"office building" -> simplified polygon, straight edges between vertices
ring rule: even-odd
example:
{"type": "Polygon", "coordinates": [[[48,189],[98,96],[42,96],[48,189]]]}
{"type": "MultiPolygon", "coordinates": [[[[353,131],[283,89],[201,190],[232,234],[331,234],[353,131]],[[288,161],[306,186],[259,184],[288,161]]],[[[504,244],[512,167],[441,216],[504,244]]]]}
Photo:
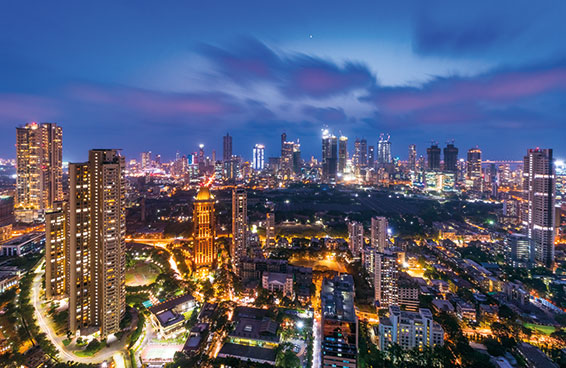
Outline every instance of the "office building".
{"type": "Polygon", "coordinates": [[[346,136],[342,136],[339,138],[338,159],[338,173],[343,174],[346,168],[346,166],[348,158],[348,153],[347,149],[348,139],[346,136]]]}
{"type": "Polygon", "coordinates": [[[368,148],[368,167],[373,168],[375,163],[375,146],[371,145],[368,148]]]}
{"type": "Polygon", "coordinates": [[[274,247],[276,243],[275,234],[275,213],[273,212],[268,212],[266,215],[266,236],[265,247],[274,247]]]}
{"type": "Polygon", "coordinates": [[[66,210],[64,202],[54,202],[54,208],[47,211],[45,215],[46,238],[45,243],[45,295],[47,300],[64,296],[67,292],[67,274],[68,270],[67,253],[66,244],[67,246],[66,232],[67,228],[66,223],[66,210]]]}
{"type": "Polygon", "coordinates": [[[321,350],[321,367],[326,368],[336,367],[357,368],[358,341],[358,323],[354,306],[354,281],[352,276],[347,274],[342,274],[331,279],[325,278],[323,279],[320,297],[321,301],[321,333],[322,337],[321,350]]]}
{"type": "Polygon", "coordinates": [[[378,216],[376,216],[371,219],[370,237],[371,235],[370,243],[372,247],[376,249],[380,252],[384,252],[385,249],[388,248],[387,240],[388,236],[388,223],[387,218],[378,216]]]}
{"type": "Polygon", "coordinates": [[[361,150],[360,141],[357,137],[354,143],[354,152],[352,156],[352,164],[354,167],[358,167],[360,166],[361,154],[361,150]]]}
{"type": "Polygon", "coordinates": [[[436,143],[432,143],[431,147],[427,148],[427,154],[428,170],[435,171],[441,170],[440,169],[440,160],[441,150],[436,143]]]}
{"type": "Polygon", "coordinates": [[[481,158],[482,152],[478,147],[468,149],[467,158],[467,178],[471,180],[481,178],[482,174],[482,156],[481,158]]]}
{"type": "Polygon", "coordinates": [[[247,249],[248,232],[247,219],[247,194],[244,188],[239,187],[232,190],[232,249],[231,253],[233,266],[235,270],[239,270],[240,259],[246,255],[247,249]]]}
{"type": "Polygon", "coordinates": [[[505,239],[505,260],[507,264],[512,267],[529,267],[533,259],[534,255],[534,251],[532,248],[532,242],[526,235],[522,234],[517,234],[508,234],[505,239]]]}
{"type": "Polygon", "coordinates": [[[349,249],[353,256],[357,258],[361,256],[361,252],[364,246],[364,237],[363,224],[355,221],[353,221],[348,223],[349,241],[349,249]]]}
{"type": "Polygon", "coordinates": [[[214,207],[214,198],[211,194],[209,189],[206,185],[202,185],[197,194],[194,204],[193,218],[194,226],[194,262],[197,267],[207,267],[212,265],[216,258],[215,239],[216,233],[216,229],[214,207]]]}
{"type": "Polygon", "coordinates": [[[17,174],[15,200],[15,215],[17,221],[30,222],[39,219],[46,209],[52,208],[54,202],[63,200],[62,177],[62,128],[54,123],[37,123],[33,122],[21,127],[16,128],[16,150],[17,174]]]}
{"type": "Polygon", "coordinates": [[[458,154],[458,148],[454,146],[454,143],[449,143],[444,149],[444,171],[451,172],[457,172],[458,154]]]}
{"type": "MultiPolygon", "coordinates": [[[[88,332],[91,327],[100,328],[100,334],[104,338],[119,331],[119,324],[125,312],[125,234],[126,230],[125,209],[125,160],[118,150],[97,149],[89,151],[89,162],[69,164],[69,174],[70,188],[68,208],[68,255],[69,327],[71,332],[80,334],[84,329],[88,332]]],[[[55,219],[60,216],[54,214],[55,219]]]]}
{"type": "Polygon", "coordinates": [[[377,161],[379,165],[388,164],[392,163],[391,147],[390,136],[387,134],[381,133],[377,146],[377,161]]]}
{"type": "Polygon", "coordinates": [[[399,267],[396,255],[391,253],[376,253],[375,256],[374,283],[374,289],[375,301],[378,308],[386,308],[391,305],[398,304],[399,294],[398,289],[399,267]]]}
{"type": "Polygon", "coordinates": [[[298,142],[294,143],[293,143],[292,164],[293,173],[296,175],[300,175],[302,167],[301,150],[299,140],[296,141],[298,142]]]}
{"type": "Polygon", "coordinates": [[[409,146],[408,165],[409,170],[415,172],[417,168],[417,154],[416,145],[414,144],[410,144],[409,146]]]}
{"type": "Polygon", "coordinates": [[[426,347],[430,348],[444,345],[444,331],[440,325],[433,320],[433,316],[430,310],[421,308],[418,313],[415,312],[401,311],[398,306],[394,305],[389,307],[389,317],[380,317],[379,330],[379,350],[385,351],[394,344],[400,345],[403,349],[417,349],[422,350],[426,347]]]}
{"type": "Polygon", "coordinates": [[[146,151],[148,152],[142,152],[141,155],[141,168],[144,170],[150,169],[151,167],[151,151],[146,151]]]}
{"type": "Polygon", "coordinates": [[[368,155],[367,140],[364,138],[363,137],[360,141],[360,157],[359,162],[360,160],[360,166],[365,167],[367,166],[368,162],[368,155]]]}
{"type": "Polygon", "coordinates": [[[232,137],[227,133],[223,138],[223,161],[225,162],[231,160],[232,156],[232,137]]]}
{"type": "Polygon", "coordinates": [[[523,176],[523,199],[526,206],[522,220],[526,234],[533,244],[534,250],[534,258],[537,263],[548,267],[552,267],[554,263],[555,217],[555,172],[553,160],[553,153],[552,149],[537,149],[529,149],[524,159],[523,176]]]}
{"type": "Polygon", "coordinates": [[[265,149],[264,145],[260,144],[256,144],[253,150],[253,153],[252,168],[257,171],[260,171],[264,169],[264,159],[265,149]]]}
{"type": "Polygon", "coordinates": [[[338,164],[337,137],[329,133],[328,129],[323,129],[322,136],[322,175],[324,183],[335,183],[337,174],[338,164]]]}

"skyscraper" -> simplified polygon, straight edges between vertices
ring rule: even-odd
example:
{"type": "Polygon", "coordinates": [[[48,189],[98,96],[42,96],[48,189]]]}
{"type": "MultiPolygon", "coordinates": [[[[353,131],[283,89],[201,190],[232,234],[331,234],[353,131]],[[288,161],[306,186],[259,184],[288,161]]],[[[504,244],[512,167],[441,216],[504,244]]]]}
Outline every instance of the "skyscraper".
{"type": "Polygon", "coordinates": [[[451,172],[457,172],[458,152],[458,148],[454,146],[454,143],[449,143],[444,149],[444,171],[451,172]]]}
{"type": "Polygon", "coordinates": [[[471,180],[482,177],[481,176],[482,159],[481,157],[482,151],[477,147],[468,150],[467,157],[467,178],[471,180]]]}
{"type": "Polygon", "coordinates": [[[141,167],[143,170],[150,169],[151,167],[151,151],[141,152],[141,167]]]}
{"type": "Polygon", "coordinates": [[[375,161],[375,147],[372,145],[371,144],[368,148],[368,167],[374,167],[375,161]]]}
{"type": "Polygon", "coordinates": [[[388,134],[381,133],[377,146],[378,153],[377,160],[379,165],[388,164],[392,163],[390,135],[388,134]]]}
{"type": "Polygon", "coordinates": [[[399,267],[397,260],[397,256],[395,254],[378,252],[375,256],[374,284],[375,300],[380,308],[387,308],[392,305],[398,304],[398,289],[399,267]]]}
{"type": "Polygon", "coordinates": [[[368,162],[367,155],[367,140],[364,138],[360,140],[360,165],[364,167],[367,166],[368,162]]]}
{"type": "Polygon", "coordinates": [[[552,267],[554,263],[555,217],[555,172],[553,160],[553,153],[552,149],[529,149],[524,159],[523,178],[523,199],[526,204],[526,208],[522,220],[527,236],[532,241],[534,249],[534,258],[536,262],[547,267],[552,267]]]}
{"type": "Polygon", "coordinates": [[[252,168],[255,170],[260,171],[264,169],[264,157],[265,149],[264,145],[260,144],[256,144],[253,150],[253,157],[252,168]]]}
{"type": "Polygon", "coordinates": [[[66,278],[68,270],[67,265],[66,232],[66,219],[64,206],[63,202],[54,202],[54,208],[47,211],[45,215],[46,236],[45,247],[45,294],[47,300],[60,297],[67,293],[67,282],[66,278]]]}
{"type": "Polygon", "coordinates": [[[302,167],[301,150],[299,140],[297,140],[297,142],[293,144],[292,164],[293,172],[295,175],[299,175],[301,172],[302,167]]]}
{"type": "Polygon", "coordinates": [[[194,204],[193,218],[194,226],[194,262],[197,267],[210,266],[214,262],[216,254],[214,241],[216,233],[214,206],[214,198],[206,185],[202,185],[197,194],[194,204]]]}
{"type": "Polygon", "coordinates": [[[232,156],[232,137],[227,133],[223,138],[223,161],[227,161],[231,160],[232,156]]]}
{"type": "Polygon", "coordinates": [[[354,257],[360,257],[364,244],[364,237],[363,224],[355,221],[348,222],[349,242],[349,248],[351,252],[354,257]]]}
{"type": "Polygon", "coordinates": [[[286,133],[282,133],[281,138],[281,152],[280,167],[286,175],[290,175],[293,168],[293,152],[295,147],[295,143],[291,141],[286,141],[287,137],[286,133]]]}
{"type": "Polygon", "coordinates": [[[232,249],[231,253],[233,265],[235,270],[239,270],[240,260],[242,257],[246,256],[247,248],[247,232],[248,228],[247,223],[247,194],[244,188],[238,187],[232,190],[232,249]]]}
{"type": "Polygon", "coordinates": [[[361,158],[361,144],[359,139],[357,137],[354,143],[354,152],[352,158],[352,164],[354,167],[358,167],[360,166],[361,158]]]}
{"type": "Polygon", "coordinates": [[[17,137],[16,138],[17,176],[15,202],[15,213],[17,221],[30,222],[36,220],[43,211],[52,207],[54,202],[63,200],[62,179],[62,128],[54,123],[44,123],[38,124],[34,122],[21,127],[16,128],[17,137]]]}
{"type": "Polygon", "coordinates": [[[409,170],[415,172],[417,167],[417,154],[416,145],[414,144],[410,144],[409,146],[408,165],[409,170]]]}
{"type": "Polygon", "coordinates": [[[336,178],[338,165],[337,142],[337,137],[329,133],[328,129],[323,129],[322,140],[322,161],[323,181],[327,183],[336,183],[336,178]]]}
{"type": "Polygon", "coordinates": [[[438,170],[440,170],[440,161],[441,149],[438,147],[437,143],[432,143],[431,147],[427,148],[427,153],[428,169],[433,171],[438,170]]]}
{"type": "Polygon", "coordinates": [[[271,211],[266,213],[266,237],[265,246],[268,247],[274,247],[275,245],[275,213],[271,211]]]}
{"type": "Polygon", "coordinates": [[[358,322],[354,306],[354,297],[355,293],[353,276],[346,274],[342,274],[330,279],[324,278],[322,284],[320,297],[321,303],[321,367],[342,367],[353,368],[357,367],[358,343],[358,322]]]}
{"type": "Polygon", "coordinates": [[[371,226],[370,230],[371,236],[371,246],[378,250],[379,252],[383,252],[387,247],[387,239],[388,235],[387,231],[388,227],[388,223],[387,218],[378,216],[376,216],[371,218],[371,226]]]}
{"type": "Polygon", "coordinates": [[[118,150],[97,149],[89,151],[89,162],[69,164],[69,176],[70,184],[68,220],[68,263],[69,313],[70,329],[73,333],[92,326],[98,326],[102,337],[118,332],[120,322],[125,312],[125,234],[126,230],[125,209],[125,160],[118,150]]]}
{"type": "Polygon", "coordinates": [[[340,136],[339,140],[338,155],[338,173],[343,174],[346,168],[346,165],[348,157],[348,153],[347,148],[348,138],[345,136],[340,136]]]}

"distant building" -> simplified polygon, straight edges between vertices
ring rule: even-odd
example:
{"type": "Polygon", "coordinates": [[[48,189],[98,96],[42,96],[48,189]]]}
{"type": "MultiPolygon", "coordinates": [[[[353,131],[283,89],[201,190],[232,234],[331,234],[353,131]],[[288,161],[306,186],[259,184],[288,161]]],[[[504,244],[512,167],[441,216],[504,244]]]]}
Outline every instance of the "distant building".
{"type": "Polygon", "coordinates": [[[378,250],[380,252],[384,252],[387,247],[388,229],[388,223],[387,218],[378,216],[374,216],[371,220],[370,234],[371,238],[370,240],[371,246],[378,250]]]}
{"type": "Polygon", "coordinates": [[[404,349],[411,349],[415,348],[422,349],[426,347],[432,347],[444,344],[444,331],[440,325],[434,321],[431,311],[428,309],[421,308],[418,313],[412,312],[401,311],[398,306],[393,305],[389,307],[389,317],[381,317],[379,325],[379,349],[385,351],[394,344],[398,344],[404,349]]]}
{"type": "Polygon", "coordinates": [[[368,163],[367,154],[367,140],[364,138],[363,137],[360,141],[360,166],[365,167],[366,167],[368,163]]]}
{"type": "Polygon", "coordinates": [[[253,157],[252,168],[257,171],[261,171],[264,169],[265,153],[265,146],[261,144],[257,144],[254,146],[253,153],[253,157]]]}
{"type": "Polygon", "coordinates": [[[265,247],[274,247],[276,243],[275,234],[275,213],[273,212],[268,212],[266,215],[266,227],[265,225],[266,232],[266,236],[265,247]]]}
{"type": "Polygon", "coordinates": [[[449,143],[444,149],[444,171],[453,172],[457,172],[458,154],[458,148],[454,146],[454,144],[453,143],[449,143]]]}
{"type": "Polygon", "coordinates": [[[390,136],[389,134],[381,133],[377,145],[377,161],[378,165],[390,164],[392,162],[391,147],[390,136]]]}
{"type": "Polygon", "coordinates": [[[232,159],[232,137],[227,133],[223,138],[223,160],[224,162],[228,161],[232,159]]]}
{"type": "Polygon", "coordinates": [[[369,168],[373,168],[375,164],[375,146],[371,145],[369,146],[368,147],[368,166],[369,168]]]}
{"type": "Polygon", "coordinates": [[[432,143],[431,147],[427,148],[427,154],[428,170],[435,171],[441,170],[440,169],[440,160],[441,150],[436,143],[432,143]]]}
{"type": "Polygon", "coordinates": [[[231,249],[232,263],[235,270],[238,270],[240,259],[246,255],[247,250],[248,234],[247,211],[247,194],[245,189],[240,187],[232,189],[232,245],[231,249]]]}
{"type": "Polygon", "coordinates": [[[346,274],[336,276],[332,279],[324,278],[322,284],[320,299],[321,299],[321,330],[322,335],[321,358],[321,367],[338,367],[353,368],[357,367],[358,343],[358,323],[354,306],[354,298],[355,294],[353,276],[346,274]]]}
{"type": "Polygon", "coordinates": [[[347,160],[348,160],[348,150],[347,152],[348,138],[345,136],[340,136],[339,140],[338,155],[338,173],[342,174],[345,172],[347,160]]]}
{"type": "Polygon", "coordinates": [[[348,223],[349,241],[349,248],[351,252],[354,257],[361,257],[361,252],[364,246],[364,236],[363,225],[364,224],[354,221],[348,223]]]}
{"type": "Polygon", "coordinates": [[[415,172],[417,168],[417,154],[416,145],[414,144],[410,144],[409,146],[408,163],[408,167],[411,171],[415,172]]]}
{"type": "Polygon", "coordinates": [[[536,262],[547,267],[552,267],[554,263],[554,244],[556,231],[555,226],[555,173],[552,149],[537,149],[529,149],[524,159],[523,178],[523,199],[526,204],[526,209],[523,214],[522,221],[527,236],[533,242],[534,252],[534,258],[536,262]]]}
{"type": "Polygon", "coordinates": [[[336,181],[338,165],[337,138],[333,135],[329,133],[328,129],[324,129],[322,133],[322,170],[323,182],[332,184],[337,182],[336,181]]]}
{"type": "Polygon", "coordinates": [[[398,284],[399,276],[399,267],[396,255],[391,253],[376,253],[375,258],[374,290],[376,303],[379,308],[388,308],[389,306],[398,304],[399,298],[399,288],[398,284]]]}

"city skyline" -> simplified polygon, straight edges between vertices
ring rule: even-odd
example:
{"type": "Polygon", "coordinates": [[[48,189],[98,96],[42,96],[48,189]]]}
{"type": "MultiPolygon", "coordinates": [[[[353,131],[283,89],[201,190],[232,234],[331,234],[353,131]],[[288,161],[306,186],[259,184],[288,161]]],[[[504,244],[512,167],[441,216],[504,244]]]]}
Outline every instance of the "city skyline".
{"type": "MultiPolygon", "coordinates": [[[[335,136],[347,135],[351,142],[364,138],[374,147],[381,133],[391,134],[391,155],[406,158],[408,144],[416,144],[420,155],[433,139],[442,146],[453,138],[461,153],[478,145],[487,159],[519,160],[529,147],[553,147],[557,159],[566,155],[561,149],[566,83],[566,49],[560,39],[565,27],[559,16],[566,4],[498,3],[451,4],[408,2],[397,4],[367,2],[354,6],[313,2],[296,6],[251,3],[225,4],[220,12],[206,4],[172,3],[169,8],[145,1],[133,10],[121,4],[94,5],[79,7],[68,4],[5,4],[3,21],[7,30],[0,37],[4,52],[0,62],[0,127],[6,131],[30,122],[54,122],[65,128],[64,161],[83,161],[82,147],[123,147],[126,157],[137,157],[140,152],[150,150],[172,159],[176,151],[191,153],[204,143],[208,153],[223,150],[220,136],[228,132],[234,137],[233,153],[249,158],[254,144],[265,144],[266,157],[277,155],[281,132],[300,139],[303,158],[320,157],[320,128],[327,124],[335,136]]],[[[0,157],[15,157],[11,135],[2,136],[0,157]]]]}

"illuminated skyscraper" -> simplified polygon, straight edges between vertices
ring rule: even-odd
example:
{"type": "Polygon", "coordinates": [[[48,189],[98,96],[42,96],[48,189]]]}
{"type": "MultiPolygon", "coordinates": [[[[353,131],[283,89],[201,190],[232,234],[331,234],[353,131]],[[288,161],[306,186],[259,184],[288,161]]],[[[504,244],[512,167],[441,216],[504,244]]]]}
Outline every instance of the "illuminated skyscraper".
{"type": "Polygon", "coordinates": [[[359,139],[357,137],[354,143],[354,152],[352,158],[352,164],[354,167],[358,167],[360,166],[361,158],[361,144],[359,139]]]}
{"type": "Polygon", "coordinates": [[[449,143],[444,149],[444,171],[451,172],[457,172],[458,153],[458,149],[459,148],[455,147],[453,143],[449,143]]]}
{"type": "Polygon", "coordinates": [[[373,166],[374,168],[375,160],[375,147],[372,145],[371,144],[368,148],[368,167],[372,168],[373,166]]]}
{"type": "Polygon", "coordinates": [[[47,211],[45,215],[46,236],[45,247],[45,294],[47,300],[55,298],[61,297],[67,293],[67,281],[66,276],[68,271],[67,267],[66,230],[66,211],[63,202],[55,202],[53,209],[47,211]]]}
{"type": "Polygon", "coordinates": [[[240,260],[241,258],[246,256],[248,235],[247,214],[247,194],[244,188],[237,187],[232,190],[232,249],[231,253],[233,265],[235,270],[239,270],[240,260]]]}
{"type": "Polygon", "coordinates": [[[283,171],[285,175],[290,175],[293,168],[293,152],[295,147],[295,143],[291,141],[286,141],[287,137],[286,133],[282,133],[281,138],[281,152],[280,167],[283,171]]]}
{"type": "Polygon", "coordinates": [[[438,146],[437,143],[432,143],[431,147],[427,148],[427,154],[428,170],[435,171],[441,170],[440,169],[440,162],[441,150],[438,146]]]}
{"type": "Polygon", "coordinates": [[[417,167],[417,154],[416,145],[414,144],[410,144],[409,146],[408,165],[409,170],[415,172],[417,167]]]}
{"type": "Polygon", "coordinates": [[[265,149],[264,145],[260,144],[256,144],[253,150],[253,159],[252,168],[257,171],[260,171],[264,169],[264,159],[265,149]]]}
{"type": "Polygon", "coordinates": [[[68,220],[68,257],[69,267],[68,278],[70,331],[76,332],[89,327],[99,327],[101,336],[106,337],[120,330],[119,325],[125,311],[125,234],[126,230],[125,209],[125,160],[118,150],[97,149],[89,151],[89,161],[85,163],[69,163],[69,176],[70,184],[68,220]]]}
{"type": "Polygon", "coordinates": [[[482,156],[481,158],[482,151],[477,147],[468,150],[467,157],[467,178],[472,180],[476,178],[481,178],[482,156]]]}
{"type": "Polygon", "coordinates": [[[374,282],[375,300],[378,304],[380,308],[387,308],[391,305],[398,304],[398,289],[399,267],[397,260],[397,256],[394,254],[377,252],[375,258],[375,267],[374,282]]]}
{"type": "Polygon", "coordinates": [[[292,161],[293,173],[298,176],[301,172],[302,167],[301,150],[299,140],[297,140],[297,142],[293,144],[293,148],[292,161]]]}
{"type": "Polygon", "coordinates": [[[348,223],[349,243],[349,248],[351,252],[354,257],[361,257],[361,252],[364,246],[364,237],[363,224],[355,221],[353,221],[348,223]]]}
{"type": "Polygon", "coordinates": [[[207,185],[202,185],[198,192],[194,204],[193,218],[194,226],[194,262],[197,267],[208,266],[212,265],[216,257],[215,242],[214,244],[216,232],[214,208],[214,198],[211,194],[207,185]]]}
{"type": "Polygon", "coordinates": [[[338,166],[337,137],[329,133],[328,129],[323,129],[322,133],[322,164],[323,178],[324,182],[329,183],[336,183],[336,178],[338,166]]]}
{"type": "Polygon", "coordinates": [[[24,222],[31,222],[37,219],[43,211],[52,207],[54,202],[63,200],[62,179],[62,128],[54,123],[30,123],[16,129],[17,135],[16,139],[17,173],[15,204],[15,210],[16,220],[24,222]]]}
{"type": "Polygon", "coordinates": [[[151,151],[146,151],[148,152],[142,152],[141,155],[141,168],[145,170],[146,169],[150,169],[151,167],[151,151]]]}
{"type": "Polygon", "coordinates": [[[348,157],[348,153],[347,149],[348,139],[346,136],[340,136],[339,140],[338,157],[338,173],[343,174],[346,168],[346,165],[348,157]]]}
{"type": "Polygon", "coordinates": [[[379,165],[388,164],[392,163],[391,147],[390,136],[387,134],[381,133],[377,146],[377,160],[379,165]]]}
{"type": "Polygon", "coordinates": [[[274,247],[275,245],[275,213],[273,212],[268,212],[266,215],[266,239],[265,246],[268,247],[274,247]]]}
{"type": "Polygon", "coordinates": [[[555,219],[555,172],[552,149],[529,149],[524,159],[523,178],[523,199],[526,204],[526,208],[522,220],[528,238],[532,241],[534,249],[534,258],[536,262],[547,267],[552,267],[554,263],[555,219]]]}
{"type": "Polygon", "coordinates": [[[231,160],[232,156],[232,137],[227,133],[223,138],[223,161],[227,161],[231,160]]]}
{"type": "Polygon", "coordinates": [[[371,246],[378,250],[379,252],[383,252],[387,247],[387,241],[388,235],[387,231],[388,227],[388,223],[387,218],[378,216],[376,216],[371,218],[371,226],[370,230],[371,234],[371,246]]]}

